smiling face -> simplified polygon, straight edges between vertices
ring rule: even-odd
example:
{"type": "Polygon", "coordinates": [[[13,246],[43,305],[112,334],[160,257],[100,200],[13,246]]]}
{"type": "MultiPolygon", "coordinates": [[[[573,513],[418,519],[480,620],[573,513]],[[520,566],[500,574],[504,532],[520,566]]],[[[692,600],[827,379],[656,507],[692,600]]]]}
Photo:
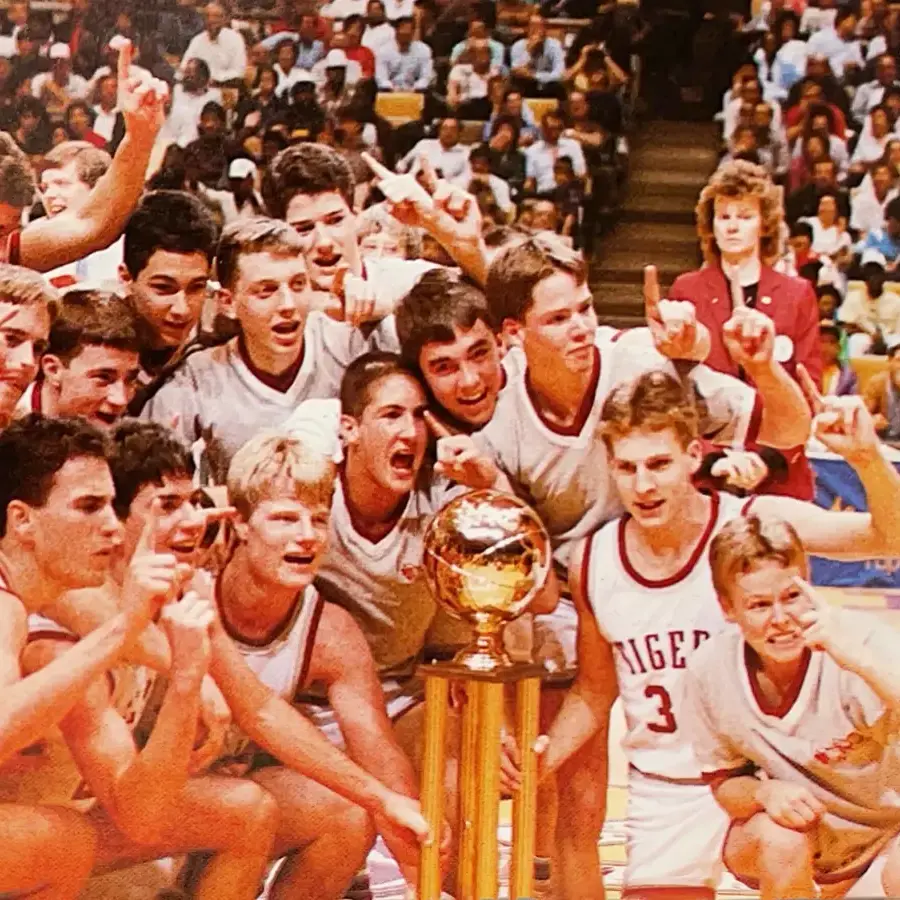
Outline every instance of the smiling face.
{"type": "Polygon", "coordinates": [[[798,661],[805,650],[802,629],[796,618],[811,609],[810,603],[795,582],[795,578],[805,578],[807,574],[796,567],[786,567],[775,560],[763,560],[752,566],[749,572],[737,575],[730,596],[732,607],[727,617],[739,626],[746,641],[763,662],[782,664],[798,661]]]}
{"type": "Polygon", "coordinates": [[[344,198],[337,190],[314,194],[295,194],[287,205],[286,221],[304,241],[304,250],[310,279],[315,290],[330,291],[336,274],[340,269],[348,269],[355,274],[361,274],[361,265],[357,239],[356,217],[344,198]]]}
{"type": "Polygon", "coordinates": [[[699,443],[693,440],[686,448],[673,428],[660,430],[635,429],[613,441],[610,453],[610,469],[614,483],[624,506],[640,529],[655,529],[674,526],[682,515],[688,498],[694,491],[692,479],[700,465],[702,453],[699,443]]]}
{"type": "Polygon", "coordinates": [[[147,264],[133,281],[124,265],[120,269],[120,278],[131,286],[132,295],[139,313],[152,327],[158,347],[178,347],[188,338],[198,322],[206,295],[210,264],[204,253],[179,253],[158,249],[150,258],[147,264]]]}
{"type": "Polygon", "coordinates": [[[289,492],[279,493],[275,496],[257,503],[248,521],[237,526],[243,543],[243,557],[257,581],[299,591],[311,584],[316,574],[327,545],[330,508],[323,504],[307,504],[289,492]]]}
{"type": "Polygon", "coordinates": [[[190,477],[185,474],[164,476],[161,484],[147,484],[140,488],[131,504],[124,525],[124,558],[131,559],[156,501],[158,510],[156,522],[157,548],[160,552],[171,553],[177,557],[179,562],[190,564],[195,561],[195,552],[203,536],[205,520],[200,507],[193,503],[196,492],[190,477]]]}
{"type": "Polygon", "coordinates": [[[431,342],[424,345],[419,353],[419,363],[422,374],[435,400],[457,420],[475,427],[483,427],[492,418],[503,382],[503,372],[499,342],[486,323],[480,319],[467,331],[454,326],[454,340],[446,342],[431,342]]]}
{"type": "Polygon", "coordinates": [[[123,416],[136,391],[140,369],[138,352],[104,345],[87,345],[65,366],[57,357],[47,356],[43,362],[46,379],[56,392],[56,415],[61,416],[81,416],[100,428],[108,428],[123,416]]]}
{"type": "Polygon", "coordinates": [[[116,552],[122,541],[122,528],[115,515],[112,504],[114,493],[112,478],[105,460],[93,457],[77,457],[67,461],[56,474],[45,504],[40,507],[26,507],[29,524],[29,535],[35,560],[43,575],[56,584],[71,590],[102,585],[108,574],[116,552]],[[71,548],[73,552],[60,552],[60,548],[71,548]]]}
{"type": "Polygon", "coordinates": [[[342,426],[349,466],[380,490],[394,494],[399,498],[409,493],[413,488],[424,458],[427,444],[427,431],[424,415],[426,404],[425,394],[419,383],[411,375],[392,373],[378,380],[369,387],[368,403],[358,419],[345,415],[342,426]]]}
{"type": "Polygon", "coordinates": [[[715,197],[714,206],[713,231],[715,240],[725,262],[735,262],[751,254],[758,252],[760,243],[762,224],[761,204],[759,198],[749,196],[745,197],[715,197]]]}
{"type": "Polygon", "coordinates": [[[62,167],[45,170],[41,176],[40,186],[44,199],[48,217],[52,217],[68,209],[78,211],[83,207],[91,193],[91,187],[83,182],[78,175],[76,165],[74,161],[62,167]]]}
{"type": "Polygon", "coordinates": [[[19,305],[0,301],[0,373],[0,422],[8,422],[20,398],[37,373],[40,357],[46,346],[50,325],[50,317],[46,307],[41,304],[19,305]]]}
{"type": "Polygon", "coordinates": [[[584,373],[592,370],[594,365],[594,340],[598,323],[591,293],[587,283],[578,284],[575,278],[567,272],[559,270],[538,283],[532,293],[532,303],[526,312],[522,323],[504,322],[504,328],[511,338],[520,342],[527,358],[528,366],[548,372],[556,371],[562,374],[584,373]]]}

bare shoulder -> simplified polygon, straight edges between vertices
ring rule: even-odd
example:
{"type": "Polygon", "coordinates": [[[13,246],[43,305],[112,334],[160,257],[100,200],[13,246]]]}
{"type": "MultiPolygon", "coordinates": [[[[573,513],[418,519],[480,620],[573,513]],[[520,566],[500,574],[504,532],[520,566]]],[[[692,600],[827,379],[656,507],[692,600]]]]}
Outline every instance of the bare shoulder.
{"type": "Polygon", "coordinates": [[[311,681],[321,680],[332,681],[337,678],[350,667],[357,666],[362,662],[362,658],[369,656],[368,644],[358,624],[348,612],[336,604],[324,601],[322,611],[314,639],[309,677],[311,681]]]}
{"type": "Polygon", "coordinates": [[[10,653],[18,656],[27,641],[27,612],[19,597],[5,590],[0,590],[0,653],[5,654],[10,653]]]}

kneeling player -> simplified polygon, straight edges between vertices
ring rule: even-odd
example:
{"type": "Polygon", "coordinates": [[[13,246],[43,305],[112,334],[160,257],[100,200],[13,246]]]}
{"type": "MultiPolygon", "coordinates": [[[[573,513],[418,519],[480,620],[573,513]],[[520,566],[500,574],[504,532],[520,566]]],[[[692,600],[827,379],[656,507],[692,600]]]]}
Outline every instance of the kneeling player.
{"type": "Polygon", "coordinates": [[[779,518],[751,514],[734,519],[715,537],[709,554],[713,580],[725,617],[740,626],[711,640],[693,656],[686,677],[687,704],[691,714],[691,735],[705,777],[710,781],[716,799],[732,820],[724,848],[724,862],[738,878],[760,891],[763,900],[823,896],[899,896],[900,888],[900,799],[895,788],[898,783],[900,687],[896,660],[900,634],[871,615],[830,607],[807,584],[808,562],[796,529],[779,518]]]}

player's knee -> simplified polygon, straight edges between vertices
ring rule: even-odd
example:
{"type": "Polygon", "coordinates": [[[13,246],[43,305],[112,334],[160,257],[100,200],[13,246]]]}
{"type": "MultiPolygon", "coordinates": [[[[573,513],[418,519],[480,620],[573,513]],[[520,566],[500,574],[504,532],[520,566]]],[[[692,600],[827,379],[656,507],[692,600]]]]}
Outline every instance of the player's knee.
{"type": "Polygon", "coordinates": [[[758,813],[745,823],[733,827],[726,842],[724,854],[726,863],[733,872],[740,875],[751,875],[786,872],[807,864],[810,851],[809,842],[805,833],[793,830],[778,824],[767,813],[758,813]]]}
{"type": "Polygon", "coordinates": [[[347,804],[347,809],[340,818],[340,832],[345,836],[349,846],[359,851],[364,858],[374,845],[377,835],[377,829],[371,815],[360,807],[352,804],[347,804]]]}
{"type": "Polygon", "coordinates": [[[61,809],[47,809],[46,813],[50,819],[57,836],[42,854],[47,873],[56,873],[60,881],[70,882],[87,879],[94,865],[98,840],[96,831],[84,817],[72,811],[61,809]]]}
{"type": "Polygon", "coordinates": [[[232,802],[239,810],[238,819],[241,823],[240,832],[243,840],[249,840],[250,834],[257,840],[273,840],[279,821],[279,810],[277,802],[266,790],[257,784],[248,780],[235,789],[232,802]]]}

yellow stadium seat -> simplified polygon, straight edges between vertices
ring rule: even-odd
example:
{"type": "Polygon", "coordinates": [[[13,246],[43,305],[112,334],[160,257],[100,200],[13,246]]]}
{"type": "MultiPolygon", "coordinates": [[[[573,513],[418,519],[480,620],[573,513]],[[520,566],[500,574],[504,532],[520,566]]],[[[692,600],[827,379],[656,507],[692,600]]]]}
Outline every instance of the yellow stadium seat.
{"type": "Polygon", "coordinates": [[[410,92],[386,92],[377,94],[375,106],[376,114],[389,121],[392,125],[398,125],[417,120],[421,118],[424,105],[424,95],[410,92]]]}
{"type": "Polygon", "coordinates": [[[533,114],[536,122],[539,124],[546,113],[557,110],[558,106],[558,100],[551,98],[528,98],[524,101],[533,114]]]}
{"type": "Polygon", "coordinates": [[[860,393],[864,392],[866,386],[872,377],[884,371],[887,367],[887,360],[886,356],[866,355],[850,359],[850,364],[857,376],[860,393]]]}

